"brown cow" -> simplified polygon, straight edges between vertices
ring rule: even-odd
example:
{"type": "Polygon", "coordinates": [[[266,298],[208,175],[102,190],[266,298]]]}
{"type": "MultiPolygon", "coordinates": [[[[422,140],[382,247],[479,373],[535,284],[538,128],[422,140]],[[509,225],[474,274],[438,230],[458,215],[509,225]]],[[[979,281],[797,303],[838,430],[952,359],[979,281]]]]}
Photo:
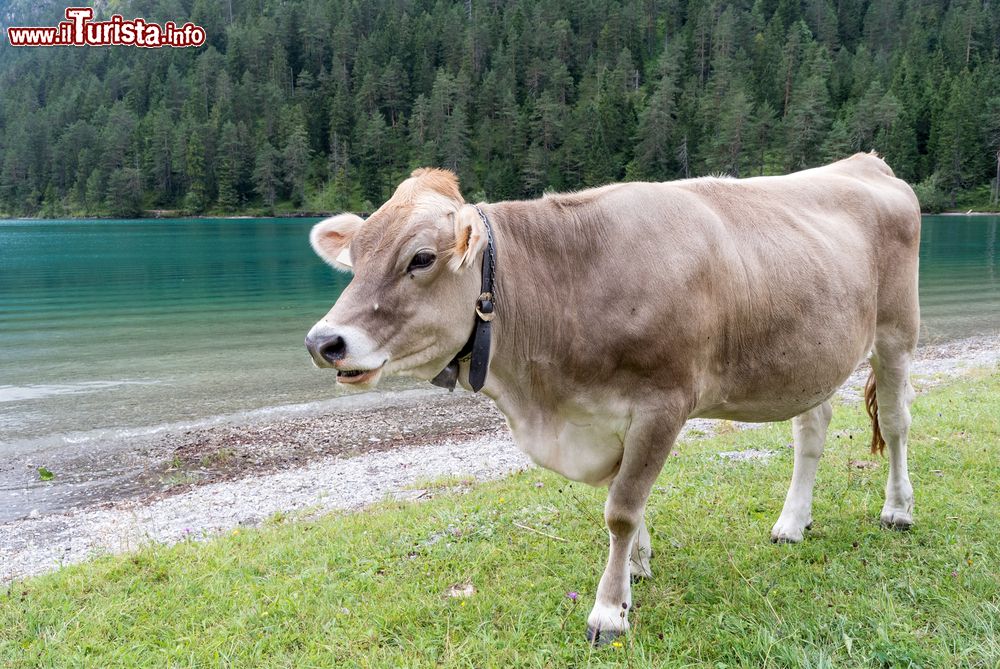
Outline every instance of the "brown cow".
{"type": "MultiPolygon", "coordinates": [[[[874,368],[869,390],[889,452],[889,474],[881,522],[900,529],[912,525],[913,494],[907,471],[906,443],[913,393],[907,376],[919,324],[917,273],[920,215],[914,192],[876,155],[862,154],[829,165],[784,176],[742,179],[702,178],[666,183],[625,183],[533,200],[466,205],[452,172],[418,169],[368,221],[346,213],[317,224],[310,235],[316,253],[336,267],[352,269],[355,277],[328,314],[312,328],[305,342],[317,366],[336,368],[339,383],[372,388],[384,373],[431,379],[449,367],[470,337],[494,313],[476,314],[496,304],[488,353],[472,352],[489,362],[483,390],[505,414],[517,444],[539,464],[576,481],[610,486],[604,515],[610,534],[610,553],[587,624],[590,639],[602,643],[627,630],[631,576],[649,576],[650,539],[644,523],[645,502],[686,418],[703,417],[763,422],[792,419],[795,448],[792,484],[771,536],[774,541],[799,542],[811,522],[812,489],[831,414],[830,397],[868,355],[874,368]],[[495,260],[493,298],[482,302],[484,259],[495,260]]],[[[459,382],[469,387],[469,362],[459,363],[459,382]]]]}

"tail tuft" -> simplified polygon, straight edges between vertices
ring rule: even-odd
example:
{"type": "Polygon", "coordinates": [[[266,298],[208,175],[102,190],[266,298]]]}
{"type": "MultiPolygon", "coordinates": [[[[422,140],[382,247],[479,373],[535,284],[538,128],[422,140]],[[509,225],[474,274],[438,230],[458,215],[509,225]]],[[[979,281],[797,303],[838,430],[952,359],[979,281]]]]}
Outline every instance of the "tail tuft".
{"type": "Polygon", "coordinates": [[[871,453],[884,454],[885,442],[880,429],[878,414],[878,403],[876,393],[876,383],[874,371],[872,371],[869,376],[865,385],[864,394],[866,409],[872,424],[872,430],[871,453]]]}

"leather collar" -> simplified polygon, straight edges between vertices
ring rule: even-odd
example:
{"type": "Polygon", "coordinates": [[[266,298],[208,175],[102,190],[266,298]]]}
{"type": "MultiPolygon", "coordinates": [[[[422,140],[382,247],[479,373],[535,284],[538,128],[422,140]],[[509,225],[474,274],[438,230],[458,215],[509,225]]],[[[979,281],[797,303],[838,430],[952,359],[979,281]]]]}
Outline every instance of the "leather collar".
{"type": "Polygon", "coordinates": [[[474,205],[485,227],[487,238],[487,244],[483,251],[481,293],[476,302],[474,327],[465,345],[439,374],[432,379],[430,383],[453,391],[457,382],[460,363],[469,361],[469,384],[473,392],[477,392],[484,386],[488,372],[491,343],[491,323],[495,315],[495,273],[496,257],[495,242],[490,223],[486,215],[478,205],[474,205]]]}

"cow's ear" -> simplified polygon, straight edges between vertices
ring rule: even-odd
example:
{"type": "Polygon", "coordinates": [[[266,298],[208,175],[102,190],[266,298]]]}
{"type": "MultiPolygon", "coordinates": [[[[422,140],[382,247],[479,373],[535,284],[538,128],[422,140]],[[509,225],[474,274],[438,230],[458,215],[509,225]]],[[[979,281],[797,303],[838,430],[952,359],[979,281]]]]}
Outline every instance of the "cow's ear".
{"type": "Polygon", "coordinates": [[[471,265],[487,243],[485,227],[475,207],[467,204],[460,207],[455,216],[455,242],[453,254],[449,264],[452,270],[456,271],[463,267],[471,265]]]}
{"type": "Polygon", "coordinates": [[[344,271],[352,271],[352,263],[350,255],[350,244],[355,234],[365,221],[355,214],[345,213],[324,220],[316,224],[310,232],[310,243],[315,252],[326,262],[335,268],[344,271]]]}

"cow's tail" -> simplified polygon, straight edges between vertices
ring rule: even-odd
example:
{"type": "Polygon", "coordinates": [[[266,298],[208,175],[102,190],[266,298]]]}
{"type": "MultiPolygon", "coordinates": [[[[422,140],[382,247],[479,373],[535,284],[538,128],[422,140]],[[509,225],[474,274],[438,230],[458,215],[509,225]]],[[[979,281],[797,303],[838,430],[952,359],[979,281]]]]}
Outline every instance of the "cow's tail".
{"type": "Polygon", "coordinates": [[[878,414],[878,404],[876,392],[876,381],[874,371],[872,371],[869,376],[865,385],[864,394],[866,409],[872,424],[872,428],[871,453],[884,454],[885,442],[880,429],[878,414]]]}

